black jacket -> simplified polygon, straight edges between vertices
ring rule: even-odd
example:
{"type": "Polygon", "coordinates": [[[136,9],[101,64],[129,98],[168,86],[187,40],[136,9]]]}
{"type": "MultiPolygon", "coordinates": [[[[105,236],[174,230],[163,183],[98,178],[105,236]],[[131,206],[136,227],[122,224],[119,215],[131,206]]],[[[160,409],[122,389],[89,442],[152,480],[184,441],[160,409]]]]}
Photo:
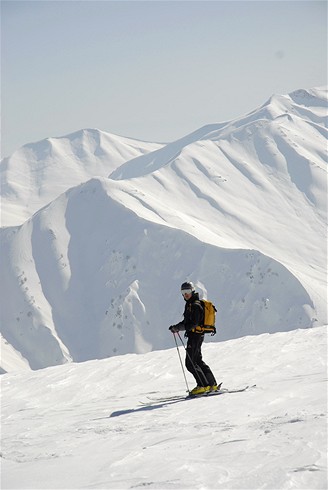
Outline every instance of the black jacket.
{"type": "Polygon", "coordinates": [[[199,293],[193,293],[192,297],[186,301],[184,312],[183,316],[184,316],[183,320],[176,325],[180,330],[185,330],[188,335],[194,327],[202,325],[203,321],[203,308],[201,303],[199,299],[199,293]]]}

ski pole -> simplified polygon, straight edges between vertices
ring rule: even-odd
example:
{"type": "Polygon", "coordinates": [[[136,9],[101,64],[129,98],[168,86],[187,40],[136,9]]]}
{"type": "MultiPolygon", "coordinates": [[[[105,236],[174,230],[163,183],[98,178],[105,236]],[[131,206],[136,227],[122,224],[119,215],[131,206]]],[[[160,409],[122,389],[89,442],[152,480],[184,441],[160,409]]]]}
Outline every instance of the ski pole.
{"type": "MultiPolygon", "coordinates": [[[[173,333],[174,338],[179,357],[180,363],[184,377],[187,389],[187,392],[190,393],[190,390],[187,381],[185,373],[183,366],[179,349],[176,338],[175,333],[173,333]]],[[[179,336],[180,338],[180,335],[179,336]]]]}
{"type": "Polygon", "coordinates": [[[187,357],[189,358],[190,362],[194,369],[194,371],[199,373],[202,375],[204,382],[205,380],[205,385],[208,385],[208,381],[204,373],[200,367],[200,366],[194,363],[183,341],[178,331],[177,333],[184,348],[186,352],[187,357]]]}

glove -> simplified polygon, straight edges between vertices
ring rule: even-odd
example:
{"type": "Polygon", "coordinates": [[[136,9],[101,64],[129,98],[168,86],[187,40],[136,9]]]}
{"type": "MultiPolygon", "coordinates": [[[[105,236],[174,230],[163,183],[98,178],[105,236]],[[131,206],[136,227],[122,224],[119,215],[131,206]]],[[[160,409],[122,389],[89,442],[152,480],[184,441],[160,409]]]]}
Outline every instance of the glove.
{"type": "Polygon", "coordinates": [[[179,329],[177,325],[171,325],[169,328],[169,329],[172,333],[176,333],[179,332],[179,329]]]}

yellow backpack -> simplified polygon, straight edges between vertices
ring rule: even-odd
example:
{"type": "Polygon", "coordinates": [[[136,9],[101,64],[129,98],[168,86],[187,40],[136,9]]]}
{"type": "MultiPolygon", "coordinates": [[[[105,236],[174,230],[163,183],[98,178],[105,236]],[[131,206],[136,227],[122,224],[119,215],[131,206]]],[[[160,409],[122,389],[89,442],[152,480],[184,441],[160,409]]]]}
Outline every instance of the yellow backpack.
{"type": "Polygon", "coordinates": [[[202,325],[198,326],[194,329],[192,331],[202,334],[205,333],[211,333],[212,336],[216,334],[215,322],[217,309],[216,308],[211,301],[205,300],[204,299],[200,300],[200,302],[203,307],[204,315],[204,320],[202,325]]]}

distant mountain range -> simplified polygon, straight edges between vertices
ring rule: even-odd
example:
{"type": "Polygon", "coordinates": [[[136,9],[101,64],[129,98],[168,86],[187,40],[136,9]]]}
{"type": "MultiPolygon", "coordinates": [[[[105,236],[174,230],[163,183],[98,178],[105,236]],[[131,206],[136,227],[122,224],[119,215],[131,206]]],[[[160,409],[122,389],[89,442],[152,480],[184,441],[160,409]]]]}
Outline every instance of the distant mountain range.
{"type": "Polygon", "coordinates": [[[113,135],[97,130],[83,130],[62,138],[52,138],[23,147],[1,163],[2,201],[1,308],[2,370],[37,369],[51,365],[171,347],[173,342],[167,326],[180,320],[184,304],[178,288],[185,279],[193,280],[200,294],[211,299],[218,307],[217,334],[211,341],[225,340],[242,336],[311,327],[327,323],[326,310],[327,110],[327,88],[316,88],[273,97],[258,109],[234,121],[206,126],[170,144],[148,143],[113,135]]]}

